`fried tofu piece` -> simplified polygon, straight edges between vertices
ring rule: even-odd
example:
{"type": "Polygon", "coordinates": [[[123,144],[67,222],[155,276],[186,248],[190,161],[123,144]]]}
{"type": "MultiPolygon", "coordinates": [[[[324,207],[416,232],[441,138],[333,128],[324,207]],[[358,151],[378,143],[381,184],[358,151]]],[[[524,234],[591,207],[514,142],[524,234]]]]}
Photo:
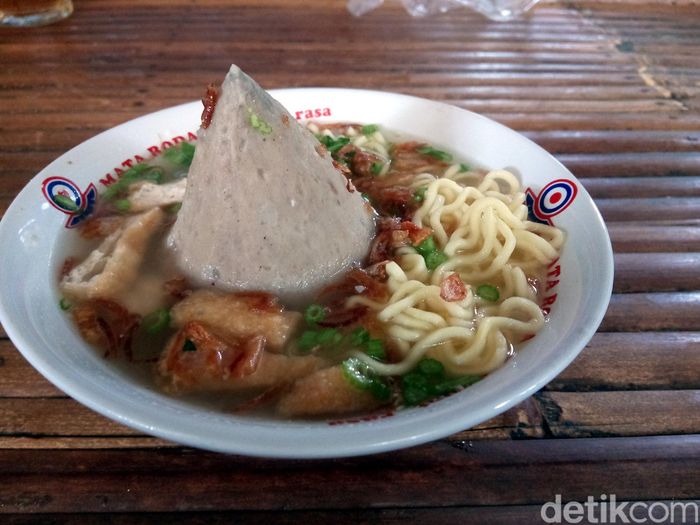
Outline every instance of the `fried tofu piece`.
{"type": "Polygon", "coordinates": [[[181,328],[191,321],[202,322],[227,338],[247,338],[257,335],[264,335],[269,351],[280,352],[301,321],[301,314],[293,311],[284,311],[272,295],[261,293],[232,293],[224,294],[209,290],[197,290],[175,305],[171,311],[171,323],[177,328],[181,328]]]}
{"type": "Polygon", "coordinates": [[[290,417],[319,416],[341,415],[372,410],[379,407],[382,403],[373,396],[370,392],[361,390],[351,385],[344,376],[340,366],[333,366],[315,372],[296,381],[288,392],[282,396],[275,408],[280,415],[290,417]]]}
{"type": "Polygon", "coordinates": [[[136,280],[148,244],[164,222],[165,213],[157,207],[147,212],[131,217],[112,233],[81,263],[72,269],[63,279],[60,284],[61,291],[65,296],[75,300],[84,300],[98,298],[117,299],[122,291],[127,289],[136,280]]]}
{"type": "Polygon", "coordinates": [[[147,182],[132,185],[130,192],[127,198],[129,202],[129,212],[132,213],[145,211],[155,207],[162,207],[182,202],[184,197],[187,184],[187,179],[184,178],[177,181],[164,184],[158,184],[147,182]]]}
{"type": "Polygon", "coordinates": [[[173,392],[229,391],[236,392],[263,390],[287,384],[316,370],[323,362],[315,356],[306,356],[292,357],[270,353],[264,350],[265,340],[263,336],[232,340],[222,337],[203,324],[191,321],[170,340],[158,363],[158,370],[166,390],[173,392]]]}

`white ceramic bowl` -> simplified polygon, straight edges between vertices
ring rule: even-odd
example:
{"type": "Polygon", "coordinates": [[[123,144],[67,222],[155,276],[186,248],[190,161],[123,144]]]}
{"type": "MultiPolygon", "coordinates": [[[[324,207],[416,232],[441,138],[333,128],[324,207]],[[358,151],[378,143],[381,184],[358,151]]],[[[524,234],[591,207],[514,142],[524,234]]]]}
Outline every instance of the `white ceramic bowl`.
{"type": "Polygon", "coordinates": [[[152,435],[209,450],[269,457],[308,458],[352,456],[402,448],[434,440],[483,422],[530,396],[567,367],[594,334],[606,310],[612,288],[613,266],[612,250],[606,228],[590,196],[570,172],[544,150],[517,133],[482,116],[449,105],[403,95],[359,90],[315,88],[272,91],[273,95],[300,119],[373,123],[423,139],[484,167],[513,169],[531,189],[541,212],[566,231],[567,239],[558,263],[561,273],[549,296],[557,295],[546,327],[502,367],[472,387],[426,406],[402,410],[390,417],[368,421],[331,425],[325,422],[267,420],[216,412],[161,394],[102,357],[82,341],[69,319],[58,307],[57,273],[65,257],[71,253],[72,233],[65,225],[70,216],[51,205],[42,191],[72,190],[59,178],[54,188],[44,182],[53,176],[71,180],[84,197],[91,182],[99,189],[100,181],[137,155],[148,158],[165,142],[197,131],[201,109],[199,101],[173,107],[127,122],[88,140],[55,160],[27,184],[7,211],[0,224],[1,265],[0,270],[0,319],[12,341],[34,367],[64,392],[103,415],[152,435]]]}

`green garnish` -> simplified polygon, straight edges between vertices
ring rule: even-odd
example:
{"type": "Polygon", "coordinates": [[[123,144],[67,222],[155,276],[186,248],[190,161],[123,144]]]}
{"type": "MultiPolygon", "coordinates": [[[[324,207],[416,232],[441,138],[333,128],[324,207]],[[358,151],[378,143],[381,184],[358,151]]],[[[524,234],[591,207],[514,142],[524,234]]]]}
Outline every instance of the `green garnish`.
{"type": "Polygon", "coordinates": [[[319,141],[323,144],[332,155],[338,152],[342,147],[346,145],[350,142],[350,138],[346,136],[342,136],[334,137],[327,135],[318,135],[317,137],[319,141]]]}
{"type": "Polygon", "coordinates": [[[65,311],[69,310],[72,306],[72,304],[64,298],[61,298],[59,302],[59,306],[61,310],[65,311]]]}
{"type": "Polygon", "coordinates": [[[418,245],[414,247],[419,254],[423,256],[427,267],[431,271],[436,269],[441,264],[445,262],[448,258],[446,254],[438,249],[432,236],[429,236],[418,245]]]}
{"type": "Polygon", "coordinates": [[[251,126],[263,135],[269,135],[273,130],[272,126],[249,109],[249,121],[251,126]]]}
{"type": "Polygon", "coordinates": [[[449,379],[437,384],[432,387],[433,391],[438,395],[443,395],[451,393],[463,387],[465,387],[475,383],[480,380],[480,377],[475,375],[469,375],[451,379],[449,379]]]}
{"type": "Polygon", "coordinates": [[[498,289],[493,285],[487,284],[483,284],[478,287],[476,291],[477,296],[481,297],[483,299],[488,301],[495,302],[499,300],[500,295],[498,289]]]}
{"type": "Polygon", "coordinates": [[[448,257],[444,252],[440,251],[436,251],[431,253],[425,257],[426,267],[432,271],[439,267],[442,264],[447,261],[448,257]]]}
{"type": "Polygon", "coordinates": [[[416,150],[422,154],[431,156],[441,161],[446,162],[450,162],[452,159],[452,155],[446,152],[437,149],[429,145],[424,146],[420,147],[416,150]]]}
{"type": "Polygon", "coordinates": [[[383,343],[380,339],[370,339],[366,344],[366,348],[365,350],[366,354],[376,360],[382,360],[386,358],[386,354],[383,343]]]}
{"type": "Polygon", "coordinates": [[[472,384],[479,380],[480,376],[470,375],[453,378],[446,378],[443,363],[431,358],[423,358],[416,366],[414,370],[404,375],[401,380],[402,395],[404,402],[407,406],[415,406],[438,396],[449,394],[461,388],[472,384]]]}
{"type": "Polygon", "coordinates": [[[315,347],[319,345],[318,338],[318,332],[309,330],[303,332],[297,342],[297,345],[299,349],[305,352],[309,351],[315,347]]]}
{"type": "Polygon", "coordinates": [[[318,340],[319,344],[324,345],[335,345],[339,344],[342,340],[343,336],[337,329],[333,328],[324,328],[318,332],[318,340]]]}
{"type": "Polygon", "coordinates": [[[391,389],[384,379],[378,376],[368,364],[356,357],[350,357],[341,364],[342,371],[344,376],[352,386],[359,389],[368,391],[376,398],[383,401],[388,400],[391,396],[391,389]]]}
{"type": "Polygon", "coordinates": [[[384,167],[383,163],[378,163],[376,162],[371,164],[371,171],[373,175],[379,175],[382,171],[384,167]]]}
{"type": "Polygon", "coordinates": [[[306,322],[310,325],[314,325],[321,321],[325,318],[326,314],[326,308],[319,304],[310,304],[306,309],[304,315],[306,322]]]}
{"type": "Polygon", "coordinates": [[[438,251],[433,237],[429,236],[420,243],[415,248],[417,252],[425,257],[431,252],[438,251]]]}
{"type": "Polygon", "coordinates": [[[423,359],[418,363],[417,368],[422,374],[430,376],[439,375],[444,375],[444,366],[440,361],[431,358],[427,358],[423,359]]]}
{"type": "Polygon", "coordinates": [[[349,336],[351,345],[359,347],[364,345],[370,341],[370,335],[368,331],[363,327],[357,327],[349,336]]]}
{"type": "Polygon", "coordinates": [[[61,207],[67,210],[72,211],[77,211],[80,207],[74,203],[73,200],[66,196],[58,194],[53,196],[53,200],[61,207]]]}
{"type": "Polygon", "coordinates": [[[414,196],[413,197],[414,201],[419,202],[420,202],[424,201],[427,188],[426,186],[425,186],[417,188],[414,192],[414,196]]]}
{"type": "Polygon", "coordinates": [[[192,352],[197,350],[196,346],[190,339],[186,339],[183,346],[182,351],[185,352],[192,352]]]}
{"type": "Polygon", "coordinates": [[[460,172],[466,172],[470,170],[470,168],[467,164],[461,163],[459,164],[460,170],[460,172]]]}
{"type": "Polygon", "coordinates": [[[140,181],[147,181],[159,184],[163,182],[164,172],[163,168],[156,166],[149,166],[146,164],[137,164],[122,174],[119,180],[108,186],[102,195],[106,200],[113,200],[126,192],[131,184],[140,181]]]}
{"type": "Polygon", "coordinates": [[[368,124],[370,125],[366,125],[362,126],[361,130],[364,135],[369,135],[374,133],[379,130],[379,126],[375,124],[368,124]]]}
{"type": "Polygon", "coordinates": [[[338,329],[332,328],[323,328],[316,330],[305,330],[301,335],[297,341],[297,348],[303,352],[308,352],[317,347],[324,347],[327,349],[331,349],[337,347],[343,340],[343,336],[338,329]]]}
{"type": "Polygon", "coordinates": [[[190,167],[195,151],[195,146],[188,142],[183,142],[178,145],[166,149],[163,154],[166,159],[175,164],[185,167],[190,167]]]}
{"type": "Polygon", "coordinates": [[[147,315],[143,318],[142,325],[148,334],[154,335],[168,328],[170,324],[170,314],[169,310],[165,308],[161,308],[147,315]]]}
{"type": "Polygon", "coordinates": [[[116,209],[120,212],[126,212],[130,209],[131,205],[130,201],[127,199],[119,199],[113,202],[116,209]]]}

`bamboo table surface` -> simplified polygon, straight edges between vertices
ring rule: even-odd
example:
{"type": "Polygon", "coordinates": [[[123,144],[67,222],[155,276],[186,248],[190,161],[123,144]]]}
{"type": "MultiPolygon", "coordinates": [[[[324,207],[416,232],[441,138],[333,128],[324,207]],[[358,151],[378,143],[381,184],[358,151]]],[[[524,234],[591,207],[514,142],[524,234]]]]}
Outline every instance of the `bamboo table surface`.
{"type": "Polygon", "coordinates": [[[0,214],[29,179],[57,156],[95,134],[134,117],[201,97],[202,86],[221,78],[231,62],[239,64],[265,87],[334,86],[381,89],[441,100],[484,114],[527,135],[559,158],[592,194],[608,225],[615,253],[616,275],[610,307],[598,332],[573,364],[537,394],[499,417],[436,442],[400,451],[352,459],[304,461],[254,459],[198,451],[144,435],[102,417],[67,397],[32,369],[0,330],[0,522],[190,523],[387,522],[432,523],[538,523],[541,505],[561,493],[564,502],[615,493],[618,501],[700,500],[700,6],[578,2],[541,4],[526,17],[510,23],[492,23],[465,9],[425,19],[412,19],[394,2],[362,18],[352,18],[339,1],[274,1],[107,0],[92,2],[76,0],[75,15],[59,24],[31,30],[0,29],[0,214]]]}

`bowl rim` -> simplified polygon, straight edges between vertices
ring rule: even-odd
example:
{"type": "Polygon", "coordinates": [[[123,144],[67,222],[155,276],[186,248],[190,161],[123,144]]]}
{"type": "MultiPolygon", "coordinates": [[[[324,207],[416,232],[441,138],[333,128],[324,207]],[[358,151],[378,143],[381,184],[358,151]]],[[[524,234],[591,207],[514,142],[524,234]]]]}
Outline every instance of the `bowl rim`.
{"type": "MultiPolygon", "coordinates": [[[[594,309],[588,312],[587,322],[578,330],[573,344],[568,344],[546,368],[540,370],[537,377],[519,381],[517,390],[506,397],[493,400],[481,416],[474,418],[450,418],[444,413],[454,411],[448,406],[436,407],[436,403],[419,418],[402,419],[399,425],[390,425],[395,432],[392,436],[381,435],[381,430],[387,426],[380,421],[370,421],[352,425],[337,425],[352,436],[359,427],[380,431],[374,439],[323,448],[310,444],[294,443],[303,447],[270,446],[268,441],[246,440],[232,443],[225,439],[213,439],[175,428],[149,423],[146,413],[132,412],[125,413],[123,404],[104,392],[98,392],[75,381],[70,372],[52,366],[50,356],[44,355],[28,337],[22,327],[14,323],[10,303],[5,290],[0,290],[0,320],[8,336],[29,363],[54,385],[82,404],[109,418],[150,435],[194,447],[220,452],[272,458],[307,459],[345,457],[378,453],[421,444],[441,438],[476,425],[510,408],[536,392],[569,365],[585,346],[597,330],[607,309],[612,291],[614,268],[612,247],[605,223],[593,200],[573,174],[554,157],[529,139],[502,124],[477,113],[445,103],[404,94],[373,90],[313,87],[268,90],[273,97],[300,96],[316,97],[330,93],[337,96],[350,95],[358,97],[389,97],[407,102],[429,103],[442,110],[463,112],[469,117],[498,127],[499,132],[515,134],[526,141],[530,147],[545,153],[567,176],[579,184],[579,189],[591,203],[593,213],[588,226],[598,232],[601,251],[597,254],[602,264],[594,309]]],[[[27,197],[29,186],[41,179],[49,166],[80,148],[88,147],[90,142],[123,127],[154,119],[167,112],[191,110],[198,100],[163,109],[135,118],[101,132],[64,153],[33,177],[22,189],[7,209],[0,222],[0,239],[16,237],[16,230],[11,231],[10,219],[21,212],[21,201],[27,197]]],[[[284,431],[301,440],[308,431],[308,424],[297,425],[299,432],[290,430],[290,425],[284,424],[284,431]]],[[[259,425],[246,420],[243,427],[254,427],[259,425]]],[[[313,422],[312,427],[317,430],[320,426],[313,422]]],[[[271,426],[280,427],[279,421],[271,426]]]]}

